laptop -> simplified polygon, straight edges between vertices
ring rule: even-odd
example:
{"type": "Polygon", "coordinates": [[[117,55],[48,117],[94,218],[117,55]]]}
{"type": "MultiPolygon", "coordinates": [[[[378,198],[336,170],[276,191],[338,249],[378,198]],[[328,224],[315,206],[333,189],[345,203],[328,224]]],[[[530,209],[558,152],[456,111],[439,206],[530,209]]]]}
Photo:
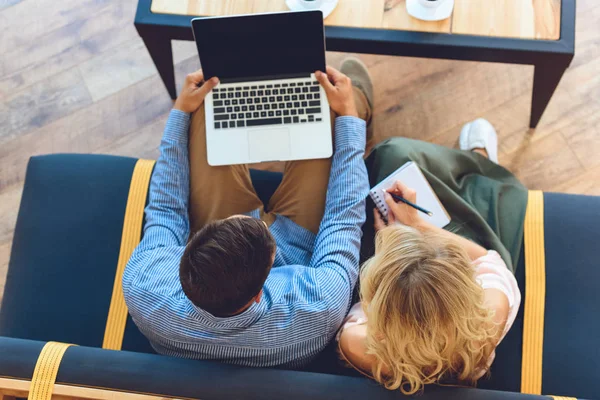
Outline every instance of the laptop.
{"type": "Polygon", "coordinates": [[[206,97],[205,106],[208,164],[214,166],[255,163],[269,161],[282,161],[327,158],[333,153],[331,124],[329,106],[325,92],[313,75],[316,70],[326,71],[323,14],[319,11],[307,11],[204,18],[196,18],[191,21],[205,80],[217,76],[221,83],[206,97]]]}

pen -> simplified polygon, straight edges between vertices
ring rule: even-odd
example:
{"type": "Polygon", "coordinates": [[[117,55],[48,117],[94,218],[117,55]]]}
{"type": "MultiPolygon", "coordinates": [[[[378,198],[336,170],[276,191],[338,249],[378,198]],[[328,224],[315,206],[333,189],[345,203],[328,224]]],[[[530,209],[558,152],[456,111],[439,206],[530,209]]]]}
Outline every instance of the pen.
{"type": "Polygon", "coordinates": [[[393,193],[388,192],[396,202],[401,202],[409,206],[430,216],[434,215],[433,214],[433,213],[417,205],[410,202],[402,197],[397,195],[393,193]]]}

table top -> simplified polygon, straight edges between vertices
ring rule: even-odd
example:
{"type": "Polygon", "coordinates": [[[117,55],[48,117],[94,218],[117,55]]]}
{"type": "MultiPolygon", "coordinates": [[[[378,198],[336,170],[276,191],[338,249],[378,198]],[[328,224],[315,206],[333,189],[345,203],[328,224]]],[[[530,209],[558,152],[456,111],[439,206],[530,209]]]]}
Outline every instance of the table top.
{"type": "MultiPolygon", "coordinates": [[[[542,40],[560,40],[561,0],[455,0],[455,7],[452,17],[444,21],[434,22],[421,21],[410,16],[406,10],[406,0],[340,0],[337,8],[325,21],[325,25],[364,28],[431,32],[542,40]]],[[[288,10],[284,0],[152,0],[151,12],[159,14],[172,14],[196,16],[211,16],[284,11],[288,10]]]]}

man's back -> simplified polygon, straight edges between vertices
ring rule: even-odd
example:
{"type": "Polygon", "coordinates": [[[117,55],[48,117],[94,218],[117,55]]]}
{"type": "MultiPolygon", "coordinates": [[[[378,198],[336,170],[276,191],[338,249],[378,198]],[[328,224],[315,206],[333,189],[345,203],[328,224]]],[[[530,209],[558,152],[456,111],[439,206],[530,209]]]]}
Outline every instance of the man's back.
{"type": "MultiPolygon", "coordinates": [[[[190,122],[189,114],[175,110],[170,115],[161,146],[161,154],[152,179],[143,240],[134,253],[126,269],[123,280],[124,294],[133,319],[159,353],[197,359],[209,359],[249,366],[281,366],[296,367],[305,364],[325,348],[341,324],[350,305],[352,291],[357,281],[361,230],[365,217],[365,200],[368,190],[368,179],[363,160],[365,143],[366,122],[354,117],[337,118],[335,132],[336,152],[332,161],[323,218],[316,234],[279,213],[270,222],[269,230],[278,245],[274,262],[260,294],[241,312],[225,317],[215,316],[193,302],[181,282],[188,277],[181,276],[180,265],[185,254],[190,228],[188,215],[190,192],[190,176],[187,138],[190,122]]],[[[246,213],[256,219],[264,216],[261,208],[246,213]]]]}
{"type": "MultiPolygon", "coordinates": [[[[265,285],[263,298],[241,314],[225,318],[216,317],[192,304],[181,290],[176,290],[168,296],[157,296],[157,304],[151,308],[145,308],[132,312],[135,321],[159,353],[179,357],[219,361],[248,366],[271,366],[284,365],[290,367],[300,366],[309,361],[325,347],[331,338],[328,328],[328,321],[332,318],[326,302],[307,292],[306,287],[307,280],[318,281],[314,271],[305,272],[301,266],[278,267],[272,271],[265,285]]],[[[345,314],[345,309],[338,312],[345,314]]]]}

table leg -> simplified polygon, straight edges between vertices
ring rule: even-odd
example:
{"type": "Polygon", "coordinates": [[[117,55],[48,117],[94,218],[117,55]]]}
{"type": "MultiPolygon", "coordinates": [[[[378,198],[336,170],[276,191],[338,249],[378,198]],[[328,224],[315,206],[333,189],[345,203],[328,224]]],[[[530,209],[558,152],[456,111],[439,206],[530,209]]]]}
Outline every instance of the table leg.
{"type": "Polygon", "coordinates": [[[158,35],[148,35],[146,34],[141,36],[168,92],[173,100],[177,98],[174,67],[172,49],[171,39],[158,35]]]}
{"type": "Polygon", "coordinates": [[[561,79],[573,58],[569,57],[568,60],[548,60],[543,63],[535,65],[531,113],[530,128],[536,128],[554,93],[561,79]]]}

